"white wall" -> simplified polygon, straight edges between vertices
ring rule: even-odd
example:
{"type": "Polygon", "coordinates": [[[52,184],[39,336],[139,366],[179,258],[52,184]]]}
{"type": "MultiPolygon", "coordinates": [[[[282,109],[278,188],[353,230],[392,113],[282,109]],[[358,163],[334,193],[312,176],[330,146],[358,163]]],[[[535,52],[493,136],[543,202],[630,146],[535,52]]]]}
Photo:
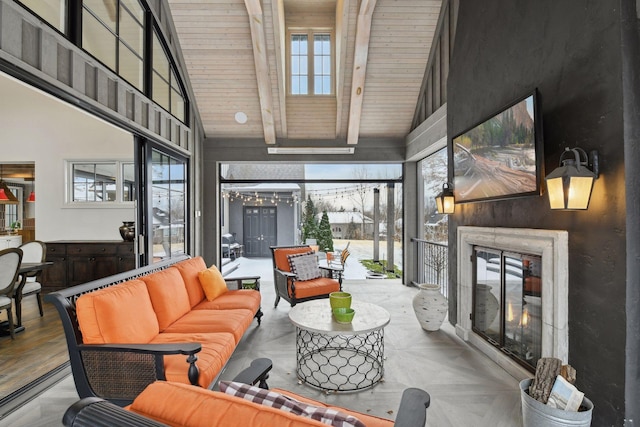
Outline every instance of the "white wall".
{"type": "Polygon", "coordinates": [[[36,239],[45,241],[60,240],[121,240],[118,229],[122,222],[135,220],[134,210],[131,204],[116,206],[108,209],[100,208],[74,208],[65,206],[65,160],[133,159],[134,151],[133,136],[68,104],[27,86],[0,72],[0,162],[35,162],[35,183],[36,201],[35,205],[36,239]]]}

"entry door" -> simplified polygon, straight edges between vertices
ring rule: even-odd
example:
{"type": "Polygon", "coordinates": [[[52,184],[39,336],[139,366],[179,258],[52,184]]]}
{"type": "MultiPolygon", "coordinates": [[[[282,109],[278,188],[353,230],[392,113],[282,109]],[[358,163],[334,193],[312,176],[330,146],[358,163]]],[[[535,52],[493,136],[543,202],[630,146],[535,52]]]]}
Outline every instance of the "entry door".
{"type": "Polygon", "coordinates": [[[276,237],[276,229],[277,207],[244,207],[244,249],[246,257],[267,257],[271,256],[269,247],[277,244],[276,237]]]}

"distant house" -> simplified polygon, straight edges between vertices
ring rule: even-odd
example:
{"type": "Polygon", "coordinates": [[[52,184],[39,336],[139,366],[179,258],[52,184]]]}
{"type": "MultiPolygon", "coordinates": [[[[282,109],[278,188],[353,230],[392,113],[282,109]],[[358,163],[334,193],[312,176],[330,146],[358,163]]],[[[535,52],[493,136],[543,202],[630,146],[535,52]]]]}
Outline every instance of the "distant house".
{"type": "MultiPolygon", "coordinates": [[[[275,245],[295,244],[299,241],[298,225],[301,213],[299,201],[302,199],[303,185],[291,183],[267,183],[245,184],[224,184],[221,214],[222,234],[231,234],[239,244],[243,245],[242,254],[247,257],[270,257],[269,247],[275,245]]],[[[293,165],[284,169],[278,165],[257,165],[233,164],[228,166],[221,172],[225,178],[239,180],[258,180],[268,176],[274,176],[279,179],[304,179],[304,165],[293,165]]]]}
{"type": "MultiPolygon", "coordinates": [[[[363,216],[360,212],[348,211],[343,212],[327,212],[327,213],[331,227],[333,238],[338,239],[353,238],[347,235],[347,231],[350,223],[352,222],[356,225],[358,230],[361,230],[363,222],[363,216]]],[[[364,216],[364,236],[371,236],[373,232],[373,221],[371,218],[364,216]]],[[[321,212],[318,216],[318,223],[321,219],[322,215],[321,212]]]]}

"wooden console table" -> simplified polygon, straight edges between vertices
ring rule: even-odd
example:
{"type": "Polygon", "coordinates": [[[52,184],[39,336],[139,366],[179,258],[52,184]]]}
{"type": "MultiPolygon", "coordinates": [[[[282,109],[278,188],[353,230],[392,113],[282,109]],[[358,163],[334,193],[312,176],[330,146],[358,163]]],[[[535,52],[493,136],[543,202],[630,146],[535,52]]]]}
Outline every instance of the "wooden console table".
{"type": "Polygon", "coordinates": [[[117,241],[53,241],[46,242],[47,254],[46,261],[54,263],[43,271],[42,280],[43,292],[47,293],[94,280],[136,268],[135,250],[133,242],[117,241]]]}

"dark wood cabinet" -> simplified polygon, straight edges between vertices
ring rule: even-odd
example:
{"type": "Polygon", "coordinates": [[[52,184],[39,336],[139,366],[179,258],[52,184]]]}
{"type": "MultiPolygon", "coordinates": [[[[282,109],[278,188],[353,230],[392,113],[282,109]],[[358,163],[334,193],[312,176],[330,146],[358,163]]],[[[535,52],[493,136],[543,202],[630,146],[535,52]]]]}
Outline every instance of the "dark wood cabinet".
{"type": "Polygon", "coordinates": [[[47,260],[54,264],[43,271],[42,284],[45,292],[49,292],[80,284],[136,268],[135,252],[133,242],[115,241],[55,241],[46,243],[47,247],[47,260]]]}

